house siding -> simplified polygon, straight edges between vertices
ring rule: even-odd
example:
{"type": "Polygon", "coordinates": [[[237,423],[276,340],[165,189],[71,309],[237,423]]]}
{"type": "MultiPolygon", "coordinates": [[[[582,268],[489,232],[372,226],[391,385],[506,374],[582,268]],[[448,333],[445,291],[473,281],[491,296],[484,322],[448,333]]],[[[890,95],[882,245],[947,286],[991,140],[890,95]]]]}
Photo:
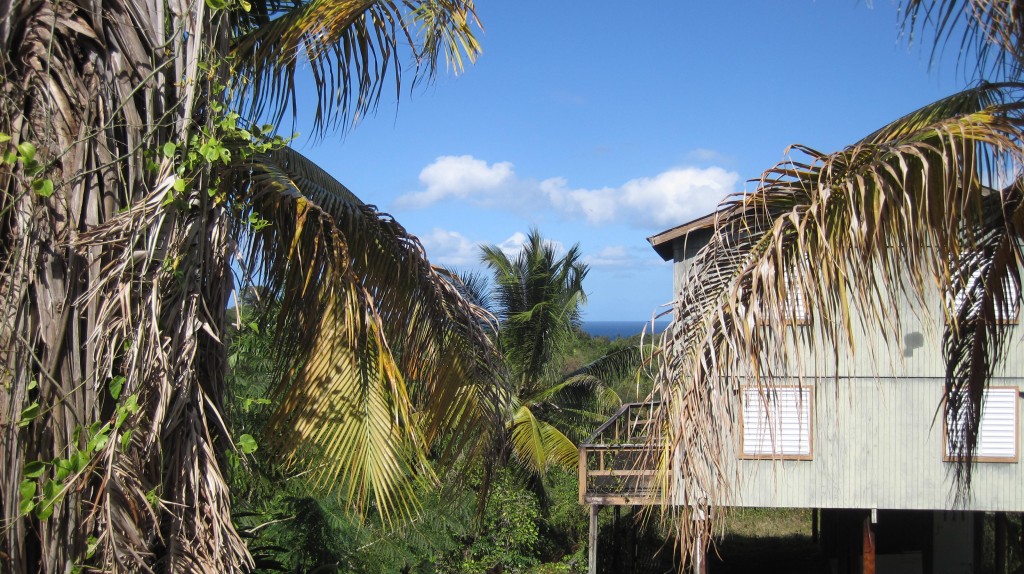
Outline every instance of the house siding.
{"type": "MultiPolygon", "coordinates": [[[[907,509],[951,509],[955,502],[952,475],[954,464],[944,461],[943,426],[940,408],[944,381],[934,378],[874,378],[854,377],[824,384],[820,382],[814,386],[814,454],[812,460],[740,460],[738,449],[734,456],[728,457],[741,480],[729,504],[733,506],[907,509]]],[[[959,510],[1024,511],[1024,479],[1019,462],[992,462],[974,464],[971,498],[959,510]]],[[[1022,389],[1024,379],[1001,379],[997,384],[1022,389]]],[[[1021,419],[1016,420],[1018,446],[1021,438],[1021,419]]]]}
{"type": "MultiPolygon", "coordinates": [[[[898,330],[879,331],[859,329],[852,335],[856,355],[843,351],[836,357],[830,351],[811,357],[802,351],[806,363],[790,365],[788,372],[814,386],[813,425],[813,456],[811,460],[741,460],[738,436],[735,442],[736,452],[724,458],[740,481],[727,505],[754,507],[790,507],[941,510],[955,508],[954,463],[944,461],[942,400],[944,391],[945,361],[942,355],[942,296],[935,288],[924,293],[924,305],[914,297],[900,296],[895,310],[900,319],[898,330]]],[[[1020,352],[1024,330],[1015,322],[1002,327],[1011,331],[1004,361],[995,370],[990,386],[1010,386],[1018,389],[1016,430],[1017,458],[1016,462],[979,462],[974,465],[970,498],[956,509],[963,510],[1024,512],[1024,473],[1021,468],[1021,413],[1019,392],[1024,386],[1024,353],[1020,352]]],[[[675,240],[675,293],[691,270],[690,261],[706,239],[675,240]]],[[[778,384],[798,384],[796,379],[778,384]]]]}

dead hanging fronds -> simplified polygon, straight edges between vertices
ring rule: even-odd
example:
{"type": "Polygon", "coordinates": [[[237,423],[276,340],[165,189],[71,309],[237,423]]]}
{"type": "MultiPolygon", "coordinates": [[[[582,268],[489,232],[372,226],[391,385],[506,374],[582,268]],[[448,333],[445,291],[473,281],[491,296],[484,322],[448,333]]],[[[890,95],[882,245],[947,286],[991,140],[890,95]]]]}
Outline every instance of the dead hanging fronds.
{"type": "MultiPolygon", "coordinates": [[[[398,63],[391,55],[398,36],[427,51],[413,32],[417,2],[247,2],[253,11],[217,9],[217,2],[104,0],[84,2],[7,2],[0,35],[0,131],[12,138],[5,146],[30,149],[53,187],[33,188],[28,165],[0,166],[0,364],[0,519],[0,570],[7,572],[67,572],[75,567],[118,572],[184,571],[237,572],[253,566],[248,551],[232,524],[222,462],[232,438],[221,417],[226,366],[225,325],[235,244],[269,251],[251,260],[266,263],[278,285],[294,289],[286,326],[311,330],[282,339],[293,354],[293,382],[328,373],[359,387],[363,411],[373,411],[373,432],[395,438],[393,451],[364,448],[340,463],[364,466],[342,470],[396,508],[410,502],[399,483],[450,424],[460,436],[488,414],[490,388],[469,383],[486,364],[475,360],[482,334],[475,308],[465,304],[429,265],[419,244],[391,219],[336,189],[335,182],[296,157],[278,160],[284,172],[299,173],[291,188],[269,186],[273,171],[242,163],[233,146],[263,149],[225,101],[234,88],[257,101],[250,111],[295,100],[292,62],[308,47],[326,116],[348,118],[371,110],[398,63]],[[247,225],[235,218],[255,216],[254,222],[274,222],[265,242],[245,241],[247,225]],[[230,53],[263,30],[252,50],[230,53]],[[292,43],[277,50],[260,43],[292,43]]],[[[455,13],[434,22],[457,27],[444,38],[472,37],[455,13]]],[[[431,2],[432,9],[472,11],[472,2],[431,2]]],[[[316,411],[334,421],[351,413],[316,411]]]]}
{"type": "MultiPolygon", "coordinates": [[[[656,392],[662,400],[655,437],[664,501],[684,554],[723,523],[722,507],[728,505],[742,479],[733,463],[741,404],[740,385],[755,385],[765,393],[784,381],[837,373],[811,366],[822,356],[835,364],[841,353],[854,353],[855,334],[864,329],[884,338],[900,331],[899,299],[923,302],[926,292],[950,293],[962,286],[961,260],[969,253],[983,253],[992,277],[1009,277],[1018,282],[1019,255],[1007,246],[1020,238],[1008,217],[991,215],[992,209],[1018,218],[1014,187],[1002,193],[991,191],[993,182],[1015,180],[1022,162],[1021,84],[984,84],[917,111],[838,153],[824,154],[798,145],[792,149],[807,159],[786,161],[765,172],[753,193],[736,196],[723,204],[715,217],[710,242],[695,256],[676,300],[674,322],[663,337],[656,392]],[[806,316],[803,327],[795,328],[793,302],[798,299],[806,316]]],[[[1005,337],[989,323],[979,331],[961,331],[949,342],[950,386],[976,390],[1000,358],[1005,337]],[[971,333],[989,340],[981,354],[964,349],[977,347],[971,333]]],[[[956,486],[964,490],[969,484],[969,464],[961,464],[956,486]]],[[[965,453],[975,447],[968,433],[965,453]]],[[[938,319],[948,325],[953,313],[938,319]]],[[[960,325],[983,325],[961,320],[960,325]]]]}

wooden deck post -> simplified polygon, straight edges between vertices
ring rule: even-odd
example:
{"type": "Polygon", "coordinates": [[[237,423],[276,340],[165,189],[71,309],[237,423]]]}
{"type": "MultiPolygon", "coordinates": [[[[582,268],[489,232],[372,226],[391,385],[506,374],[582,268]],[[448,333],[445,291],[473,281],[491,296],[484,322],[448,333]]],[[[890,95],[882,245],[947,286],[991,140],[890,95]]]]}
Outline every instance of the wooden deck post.
{"type": "Polygon", "coordinates": [[[585,503],[585,497],[587,489],[587,449],[580,447],[578,453],[578,469],[579,491],[579,502],[581,505],[585,503]]]}
{"type": "Polygon", "coordinates": [[[588,574],[597,574],[597,551],[598,535],[599,531],[598,526],[598,519],[599,505],[595,504],[590,504],[590,513],[588,545],[588,574]]]}
{"type": "Polygon", "coordinates": [[[707,568],[703,536],[699,534],[695,539],[693,549],[691,555],[691,570],[693,574],[707,574],[707,568]]]}
{"type": "Polygon", "coordinates": [[[691,553],[691,570],[693,574],[707,574],[707,569],[706,545],[708,541],[704,534],[704,525],[702,524],[707,518],[703,510],[694,510],[692,517],[697,535],[694,538],[693,547],[691,553]]]}
{"type": "Polygon", "coordinates": [[[872,525],[872,516],[870,513],[864,518],[863,525],[863,548],[862,555],[863,565],[862,574],[876,574],[875,534],[872,525]]]}

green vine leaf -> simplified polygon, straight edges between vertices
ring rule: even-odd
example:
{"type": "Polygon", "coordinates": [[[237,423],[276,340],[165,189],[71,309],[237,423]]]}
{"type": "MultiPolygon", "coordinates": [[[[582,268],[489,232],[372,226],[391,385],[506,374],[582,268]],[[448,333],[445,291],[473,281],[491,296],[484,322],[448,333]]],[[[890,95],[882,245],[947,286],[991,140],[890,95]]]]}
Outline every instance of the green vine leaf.
{"type": "Polygon", "coordinates": [[[63,495],[63,491],[61,483],[51,480],[47,480],[43,486],[43,501],[35,506],[35,515],[39,520],[44,521],[51,517],[55,507],[63,495]]]}
{"type": "Polygon", "coordinates": [[[24,474],[25,478],[37,478],[43,475],[47,467],[47,463],[40,461],[32,461],[25,464],[24,469],[24,474]]]}
{"type": "Polygon", "coordinates": [[[125,376],[119,375],[114,377],[109,381],[108,385],[108,389],[112,398],[115,400],[119,399],[125,380],[125,376]]]}
{"type": "Polygon", "coordinates": [[[242,434],[239,438],[238,442],[240,450],[245,454],[250,454],[254,452],[258,449],[258,445],[254,438],[249,434],[242,434]]]}
{"type": "Polygon", "coordinates": [[[27,163],[32,162],[35,156],[36,152],[36,148],[32,143],[28,142],[23,142],[17,146],[19,154],[24,162],[27,163]]]}
{"type": "Polygon", "coordinates": [[[19,515],[26,515],[32,511],[36,505],[34,499],[37,488],[36,482],[30,479],[26,479],[20,483],[19,488],[20,497],[19,510],[19,515]]]}
{"type": "Polygon", "coordinates": [[[38,196],[45,198],[52,196],[54,192],[54,185],[51,179],[35,179],[32,183],[32,187],[38,196]]]}
{"type": "Polygon", "coordinates": [[[19,428],[27,427],[33,420],[39,416],[41,410],[39,402],[37,401],[31,404],[22,411],[18,424],[19,428]]]}

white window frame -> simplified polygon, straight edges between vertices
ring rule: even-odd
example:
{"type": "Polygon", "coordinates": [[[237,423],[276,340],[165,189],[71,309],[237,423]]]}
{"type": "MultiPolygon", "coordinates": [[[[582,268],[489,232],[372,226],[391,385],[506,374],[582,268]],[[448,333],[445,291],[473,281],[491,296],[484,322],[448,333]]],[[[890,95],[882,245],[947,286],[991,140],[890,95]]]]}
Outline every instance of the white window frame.
{"type": "MultiPolygon", "coordinates": [[[[972,462],[1005,462],[1016,463],[1019,459],[1019,432],[1018,411],[1019,389],[1013,386],[992,386],[984,390],[978,436],[978,444],[972,462]]],[[[948,438],[957,430],[952,426],[951,415],[947,414],[944,423],[943,455],[945,461],[955,461],[955,453],[951,452],[951,442],[948,438]]]]}
{"type": "Polygon", "coordinates": [[[768,389],[760,389],[756,387],[743,387],[739,454],[741,459],[768,459],[813,460],[813,411],[814,389],[813,385],[783,386],[768,389]]]}

